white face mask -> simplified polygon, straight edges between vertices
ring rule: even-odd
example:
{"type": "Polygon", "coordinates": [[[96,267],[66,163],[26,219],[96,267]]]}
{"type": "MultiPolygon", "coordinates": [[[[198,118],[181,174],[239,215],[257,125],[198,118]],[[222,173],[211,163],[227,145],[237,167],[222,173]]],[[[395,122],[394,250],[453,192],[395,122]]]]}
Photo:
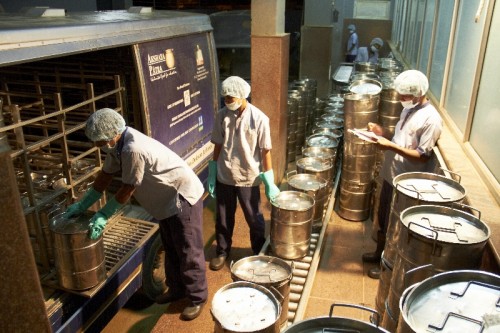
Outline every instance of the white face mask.
{"type": "Polygon", "coordinates": [[[413,103],[413,100],[409,100],[407,101],[401,101],[402,106],[405,108],[409,109],[413,108],[419,104],[418,101],[415,103],[413,103]]]}
{"type": "Polygon", "coordinates": [[[377,53],[378,53],[378,49],[374,46],[371,46],[371,48],[372,52],[377,53]]]}
{"type": "Polygon", "coordinates": [[[109,142],[107,144],[99,148],[106,153],[111,153],[115,151],[116,149],[116,141],[115,143],[112,147],[109,142]]]}
{"type": "Polygon", "coordinates": [[[234,111],[235,111],[241,107],[242,103],[240,102],[234,101],[236,102],[230,103],[225,103],[225,105],[229,110],[234,111]]]}

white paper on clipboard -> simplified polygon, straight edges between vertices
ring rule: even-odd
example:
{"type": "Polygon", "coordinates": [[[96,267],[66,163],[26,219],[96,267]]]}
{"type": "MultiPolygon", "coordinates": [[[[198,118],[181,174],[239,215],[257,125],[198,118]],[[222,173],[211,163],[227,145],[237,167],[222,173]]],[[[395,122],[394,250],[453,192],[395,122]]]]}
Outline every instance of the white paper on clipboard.
{"type": "Polygon", "coordinates": [[[375,143],[377,142],[379,137],[373,132],[367,130],[361,129],[348,129],[348,133],[349,132],[353,134],[357,137],[363,140],[371,143],[375,143]]]}

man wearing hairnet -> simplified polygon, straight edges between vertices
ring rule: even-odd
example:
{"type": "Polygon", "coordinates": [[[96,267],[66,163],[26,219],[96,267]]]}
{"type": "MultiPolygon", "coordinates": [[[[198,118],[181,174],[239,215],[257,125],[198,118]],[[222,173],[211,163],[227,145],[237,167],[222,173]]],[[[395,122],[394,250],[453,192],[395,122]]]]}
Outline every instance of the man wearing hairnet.
{"type": "Polygon", "coordinates": [[[183,320],[192,320],[199,316],[208,297],[202,228],[202,213],[203,207],[202,196],[204,192],[203,184],[183,159],[161,143],[126,125],[122,116],[113,109],[105,108],[97,111],[90,116],[86,124],[86,135],[98,147],[107,154],[102,168],[91,188],[81,200],[68,207],[65,214],[69,216],[81,214],[100,198],[113,179],[113,174],[120,173],[122,184],[113,197],[92,218],[89,231],[89,237],[94,240],[100,237],[109,219],[117,211],[133,196],[149,214],[153,216],[159,223],[162,242],[165,250],[165,271],[168,288],[167,292],[157,297],[157,303],[167,303],[187,297],[191,301],[181,314],[183,320]]]}
{"type": "Polygon", "coordinates": [[[358,40],[358,36],[356,32],[356,26],[353,24],[349,24],[347,28],[349,33],[348,41],[347,44],[347,48],[345,56],[345,61],[348,62],[353,62],[355,59],[357,55],[359,44],[358,40]]]}
{"type": "Polygon", "coordinates": [[[209,162],[209,177],[208,181],[209,193],[217,200],[216,223],[216,257],[211,260],[209,265],[212,270],[218,270],[222,268],[231,250],[237,200],[239,202],[250,230],[251,247],[254,254],[258,254],[265,241],[265,224],[263,216],[260,210],[260,194],[259,183],[264,182],[267,199],[272,201],[280,192],[274,181],[274,176],[271,159],[271,141],[269,119],[262,111],[247,101],[251,89],[249,84],[240,77],[232,76],[222,81],[222,94],[226,106],[219,110],[216,116],[211,140],[215,145],[214,149],[213,160],[209,162]]]}
{"type": "MultiPolygon", "coordinates": [[[[380,173],[384,180],[378,205],[378,215],[380,230],[377,235],[377,246],[375,252],[363,254],[363,262],[379,262],[385,245],[385,238],[390,211],[393,189],[392,185],[394,177],[406,172],[434,172],[436,167],[435,163],[436,159],[432,159],[433,149],[440,136],[442,129],[442,119],[437,111],[425,95],[429,86],[427,78],[424,74],[416,70],[407,70],[398,75],[394,82],[394,86],[399,95],[400,101],[404,108],[396,125],[394,136],[391,141],[383,137],[383,129],[379,124],[368,123],[368,129],[379,135],[377,146],[385,152],[384,161],[380,173]]],[[[378,279],[380,275],[380,267],[369,270],[368,275],[372,278],[378,279]]]]}
{"type": "Polygon", "coordinates": [[[377,37],[377,38],[372,39],[371,44],[370,42],[370,47],[362,47],[358,48],[358,53],[354,61],[357,62],[369,62],[375,64],[377,64],[379,56],[379,50],[384,44],[382,39],[377,37]]]}

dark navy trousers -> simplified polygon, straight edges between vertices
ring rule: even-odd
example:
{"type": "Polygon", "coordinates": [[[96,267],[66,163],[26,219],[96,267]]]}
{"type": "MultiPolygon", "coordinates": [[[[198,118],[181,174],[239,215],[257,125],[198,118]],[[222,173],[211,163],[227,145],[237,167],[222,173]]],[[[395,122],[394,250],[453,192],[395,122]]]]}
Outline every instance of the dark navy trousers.
{"type": "Polygon", "coordinates": [[[379,226],[381,231],[386,235],[389,220],[392,200],[393,194],[393,186],[388,181],[384,180],[381,191],[379,201],[378,215],[379,226]]]}
{"type": "Polygon", "coordinates": [[[232,245],[232,239],[235,223],[235,214],[237,206],[237,202],[239,202],[250,231],[250,235],[251,247],[254,254],[258,254],[262,248],[265,242],[265,223],[263,215],[260,209],[260,191],[259,186],[247,187],[241,187],[223,184],[217,181],[215,190],[217,201],[216,224],[216,240],[217,244],[216,251],[217,256],[223,255],[228,256],[232,245]]]}
{"type": "Polygon", "coordinates": [[[206,277],[206,271],[204,251],[203,230],[203,202],[201,198],[195,205],[191,205],[179,194],[181,208],[178,214],[168,218],[159,221],[162,242],[165,249],[165,265],[166,283],[172,293],[177,293],[184,294],[196,305],[203,303],[208,299],[208,289],[206,277]]]}

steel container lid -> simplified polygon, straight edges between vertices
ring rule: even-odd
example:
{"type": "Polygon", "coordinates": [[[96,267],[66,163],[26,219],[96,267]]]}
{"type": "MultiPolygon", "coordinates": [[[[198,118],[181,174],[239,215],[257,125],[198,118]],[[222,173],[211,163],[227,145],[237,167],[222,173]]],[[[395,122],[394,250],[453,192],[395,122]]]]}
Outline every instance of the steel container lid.
{"type": "Polygon", "coordinates": [[[466,193],[465,188],[456,181],[454,180],[437,174],[421,172],[407,172],[394,177],[393,181],[393,185],[396,190],[410,197],[429,203],[448,203],[460,201],[465,197],[466,193]]]}
{"type": "Polygon", "coordinates": [[[64,213],[54,216],[50,221],[49,226],[51,231],[60,234],[84,234],[88,232],[89,228],[90,221],[93,215],[92,213],[87,213],[87,212],[81,215],[68,218],[64,218],[64,213]]]}
{"type": "Polygon", "coordinates": [[[382,89],[382,85],[379,81],[372,79],[362,79],[354,81],[353,81],[349,87],[349,91],[353,93],[360,94],[376,95],[380,93],[382,89]]]}
{"type": "Polygon", "coordinates": [[[266,288],[250,282],[238,281],[227,285],[218,290],[213,298],[211,311],[213,315],[221,325],[224,328],[232,332],[252,332],[262,330],[274,324],[280,316],[281,310],[280,305],[272,293],[266,288]]]}
{"type": "Polygon", "coordinates": [[[297,167],[299,167],[305,170],[316,172],[320,172],[325,171],[331,168],[332,164],[330,160],[317,158],[318,157],[305,157],[305,158],[298,159],[296,163],[297,167]]]}
{"type": "Polygon", "coordinates": [[[487,333],[500,332],[500,326],[498,318],[498,301],[500,297],[500,276],[488,272],[467,270],[456,270],[435,275],[410,288],[413,288],[400,303],[401,316],[414,332],[424,332],[437,331],[442,333],[471,332],[480,332],[487,333]]]}
{"type": "Polygon", "coordinates": [[[316,191],[324,187],[328,184],[327,180],[312,174],[296,174],[298,175],[291,176],[288,180],[288,184],[294,188],[306,191],[316,191]]]}
{"type": "Polygon", "coordinates": [[[258,255],[254,256],[246,257],[238,261],[231,266],[231,273],[235,275],[238,279],[255,283],[260,284],[278,283],[287,280],[291,279],[292,273],[292,268],[284,260],[271,256],[258,255]]]}
{"type": "Polygon", "coordinates": [[[315,147],[336,148],[338,145],[338,139],[332,136],[325,134],[312,134],[306,139],[308,147],[309,146],[310,147],[314,146],[315,147]]]}
{"type": "Polygon", "coordinates": [[[330,148],[316,147],[307,147],[302,150],[302,154],[306,157],[312,157],[322,159],[334,159],[336,156],[336,150],[330,148]]]}
{"type": "Polygon", "coordinates": [[[407,208],[401,214],[401,221],[405,227],[409,228],[413,232],[421,236],[431,238],[443,243],[470,245],[486,242],[490,236],[490,230],[487,225],[474,216],[463,211],[444,206],[428,205],[420,205],[407,208]]]}
{"type": "Polygon", "coordinates": [[[281,191],[275,199],[271,202],[272,206],[280,209],[296,211],[306,211],[311,209],[314,205],[314,198],[307,194],[302,192],[296,191],[281,191]]]}

